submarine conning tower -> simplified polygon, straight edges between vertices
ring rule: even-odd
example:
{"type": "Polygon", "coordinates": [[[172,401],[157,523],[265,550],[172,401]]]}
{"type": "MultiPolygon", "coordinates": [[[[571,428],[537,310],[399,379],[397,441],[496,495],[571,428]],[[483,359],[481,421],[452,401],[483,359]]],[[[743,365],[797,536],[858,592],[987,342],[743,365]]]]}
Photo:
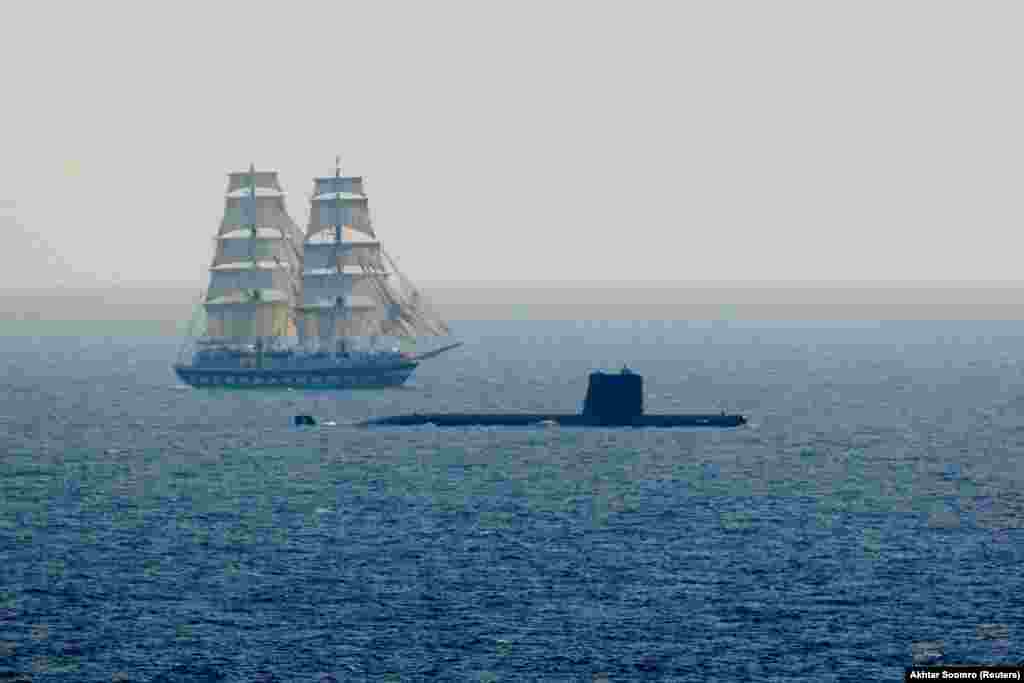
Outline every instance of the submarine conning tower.
{"type": "Polygon", "coordinates": [[[627,424],[643,415],[643,380],[641,375],[634,373],[625,367],[620,373],[593,372],[589,376],[588,386],[584,401],[583,416],[605,424],[627,424]]]}

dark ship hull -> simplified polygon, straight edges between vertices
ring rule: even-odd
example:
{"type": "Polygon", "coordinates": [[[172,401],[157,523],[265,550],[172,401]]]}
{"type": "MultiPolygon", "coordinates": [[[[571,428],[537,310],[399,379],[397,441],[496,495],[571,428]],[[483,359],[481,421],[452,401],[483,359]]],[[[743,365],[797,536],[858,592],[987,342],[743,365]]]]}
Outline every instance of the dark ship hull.
{"type": "Polygon", "coordinates": [[[658,427],[662,428],[679,427],[737,427],[746,423],[746,418],[740,415],[712,414],[644,415],[622,420],[606,420],[582,414],[416,414],[383,418],[367,422],[362,426],[409,426],[432,425],[441,427],[490,426],[533,427],[548,424],[563,426],[594,427],[658,427]]]}
{"type": "Polygon", "coordinates": [[[728,428],[743,426],[747,421],[743,415],[715,414],[648,415],[643,413],[643,382],[641,376],[624,369],[621,374],[591,373],[582,414],[499,414],[477,413],[419,414],[381,418],[365,422],[360,426],[403,426],[434,425],[440,427],[493,426],[522,427],[550,425],[588,427],[711,427],[728,428]]]}
{"type": "Polygon", "coordinates": [[[178,364],[174,366],[175,373],[183,381],[191,386],[199,388],[229,387],[234,388],[272,388],[283,387],[305,389],[337,389],[397,387],[405,383],[419,364],[417,360],[390,354],[383,358],[368,354],[364,357],[351,357],[328,355],[285,354],[268,354],[260,359],[238,354],[209,358],[197,357],[192,364],[178,364]]]}
{"type": "Polygon", "coordinates": [[[260,369],[234,370],[198,368],[177,365],[173,368],[180,379],[191,386],[199,388],[229,387],[234,388],[263,388],[286,387],[306,389],[336,389],[397,387],[405,383],[417,366],[410,366],[390,368],[347,368],[308,370],[264,370],[260,369]]]}

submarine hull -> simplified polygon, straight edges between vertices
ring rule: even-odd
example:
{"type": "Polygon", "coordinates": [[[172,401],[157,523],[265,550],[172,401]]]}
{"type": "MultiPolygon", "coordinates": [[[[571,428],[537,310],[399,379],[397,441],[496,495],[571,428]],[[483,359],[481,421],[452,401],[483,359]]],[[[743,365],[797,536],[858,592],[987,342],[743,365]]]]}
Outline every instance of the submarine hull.
{"type": "Polygon", "coordinates": [[[624,368],[621,374],[590,373],[582,414],[466,413],[445,414],[441,413],[415,414],[380,418],[362,423],[361,426],[412,426],[432,424],[441,427],[493,426],[519,427],[541,426],[547,424],[578,427],[654,427],[658,428],[687,427],[707,427],[730,428],[746,424],[746,418],[740,415],[714,414],[643,414],[643,382],[642,377],[624,368]]]}
{"type": "Polygon", "coordinates": [[[661,428],[684,427],[707,427],[730,428],[746,424],[746,419],[741,415],[703,414],[688,414],[672,415],[644,414],[624,420],[611,420],[584,414],[485,414],[414,414],[381,418],[364,422],[360,426],[419,426],[431,424],[440,427],[492,426],[525,427],[539,426],[545,423],[554,423],[561,426],[588,427],[650,427],[661,428]]]}

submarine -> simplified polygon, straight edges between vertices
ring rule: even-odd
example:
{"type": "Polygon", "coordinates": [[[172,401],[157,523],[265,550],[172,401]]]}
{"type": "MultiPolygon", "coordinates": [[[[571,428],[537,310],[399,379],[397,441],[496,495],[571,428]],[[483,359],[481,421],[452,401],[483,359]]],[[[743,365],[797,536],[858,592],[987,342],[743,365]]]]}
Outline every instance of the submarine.
{"type": "Polygon", "coordinates": [[[643,410],[643,377],[624,367],[620,373],[591,372],[582,413],[576,414],[557,413],[549,414],[509,413],[418,413],[374,419],[358,424],[362,427],[387,426],[415,426],[431,424],[440,427],[495,426],[519,427],[552,425],[588,427],[708,427],[729,428],[742,426],[748,422],[744,416],[723,413],[717,414],[645,414],[643,410]]]}

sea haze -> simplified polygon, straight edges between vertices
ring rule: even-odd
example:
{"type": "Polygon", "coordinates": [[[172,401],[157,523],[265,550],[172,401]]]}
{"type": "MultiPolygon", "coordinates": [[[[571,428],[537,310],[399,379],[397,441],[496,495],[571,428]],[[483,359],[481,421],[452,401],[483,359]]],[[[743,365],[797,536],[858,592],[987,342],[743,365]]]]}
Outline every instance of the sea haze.
{"type": "Polygon", "coordinates": [[[85,336],[0,336],[0,671],[33,672],[40,681],[108,681],[118,673],[133,681],[315,681],[328,671],[341,680],[594,681],[740,681],[897,680],[916,657],[954,663],[1019,661],[1022,657],[1024,474],[1024,322],[575,322],[553,321],[454,323],[464,347],[421,366],[406,389],[348,392],[190,390],[177,384],[170,369],[181,340],[102,333],[85,336]],[[415,411],[565,411],[579,409],[590,369],[616,369],[624,363],[644,375],[648,412],[738,411],[752,422],[737,430],[359,429],[347,425],[366,418],[415,411]],[[289,423],[302,412],[339,425],[296,429],[289,423]]]}
{"type": "MultiPolygon", "coordinates": [[[[908,281],[904,282],[782,281],[634,281],[612,282],[564,281],[560,282],[444,281],[421,283],[421,290],[445,320],[629,320],[824,320],[1024,320],[1024,281],[908,281]]],[[[177,334],[185,329],[201,304],[204,282],[192,286],[179,283],[133,283],[125,288],[84,283],[50,288],[0,290],[0,335],[76,335],[177,334]]]]}

